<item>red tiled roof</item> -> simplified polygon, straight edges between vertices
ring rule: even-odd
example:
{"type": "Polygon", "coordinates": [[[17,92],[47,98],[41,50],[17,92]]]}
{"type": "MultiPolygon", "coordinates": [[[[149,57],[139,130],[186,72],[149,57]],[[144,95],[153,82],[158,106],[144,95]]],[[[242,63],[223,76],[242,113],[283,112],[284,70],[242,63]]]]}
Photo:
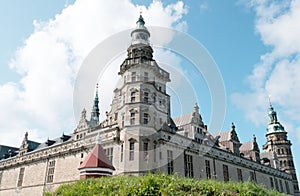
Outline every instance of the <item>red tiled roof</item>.
{"type": "Polygon", "coordinates": [[[103,148],[102,148],[101,144],[96,144],[94,148],[92,150],[87,156],[83,162],[80,166],[79,169],[88,168],[108,168],[114,170],[116,170],[115,169],[110,161],[106,155],[103,148]]]}

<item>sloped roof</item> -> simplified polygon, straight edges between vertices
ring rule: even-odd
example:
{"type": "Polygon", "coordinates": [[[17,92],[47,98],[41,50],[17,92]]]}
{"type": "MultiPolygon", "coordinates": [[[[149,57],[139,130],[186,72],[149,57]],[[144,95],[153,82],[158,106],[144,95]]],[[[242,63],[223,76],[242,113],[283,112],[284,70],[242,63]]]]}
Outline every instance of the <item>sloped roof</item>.
{"type": "Polygon", "coordinates": [[[249,141],[251,142],[247,142],[243,143],[242,144],[240,148],[240,152],[245,152],[250,151],[254,149],[253,142],[249,141]]]}
{"type": "Polygon", "coordinates": [[[71,141],[74,135],[75,134],[65,135],[63,134],[62,136],[51,140],[48,139],[47,141],[40,144],[33,150],[36,150],[45,148],[49,148],[48,147],[56,145],[61,144],[67,141],[71,141]],[[50,141],[52,142],[51,145],[46,144],[50,141]]]}
{"type": "Polygon", "coordinates": [[[9,146],[1,145],[0,146],[0,161],[4,156],[4,155],[8,153],[9,149],[10,150],[13,152],[17,151],[20,149],[18,148],[9,146]]]}
{"type": "Polygon", "coordinates": [[[28,140],[28,142],[27,142],[29,147],[29,151],[32,151],[36,149],[40,144],[40,143],[34,141],[28,140]]]}
{"type": "Polygon", "coordinates": [[[230,131],[226,131],[224,132],[220,132],[216,134],[213,134],[213,136],[215,139],[218,135],[219,137],[219,142],[228,141],[230,140],[230,131]]]}
{"type": "Polygon", "coordinates": [[[83,162],[80,166],[79,169],[88,168],[108,168],[114,170],[116,170],[115,169],[112,164],[109,160],[105,153],[103,148],[102,147],[98,142],[92,150],[87,156],[83,162]]]}
{"type": "Polygon", "coordinates": [[[185,114],[181,116],[173,118],[173,120],[177,126],[180,126],[185,125],[191,123],[193,112],[187,114],[185,114]]]}

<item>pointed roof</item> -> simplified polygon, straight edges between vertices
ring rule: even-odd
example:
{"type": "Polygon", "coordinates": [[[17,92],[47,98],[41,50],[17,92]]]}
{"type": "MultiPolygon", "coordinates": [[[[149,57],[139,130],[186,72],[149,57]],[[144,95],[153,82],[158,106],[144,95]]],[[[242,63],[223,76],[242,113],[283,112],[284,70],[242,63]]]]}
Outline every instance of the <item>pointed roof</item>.
{"type": "Polygon", "coordinates": [[[98,89],[98,84],[97,82],[96,88],[96,92],[93,105],[91,115],[90,122],[91,126],[95,126],[98,125],[99,121],[100,110],[99,109],[99,104],[98,89]]]}
{"type": "Polygon", "coordinates": [[[115,169],[110,161],[106,155],[102,146],[98,141],[95,146],[92,150],[87,156],[83,162],[80,166],[79,169],[90,168],[105,168],[113,170],[115,170],[115,169]]]}
{"type": "Polygon", "coordinates": [[[280,123],[278,120],[276,111],[274,109],[270,101],[270,106],[269,110],[268,115],[270,119],[270,120],[267,130],[267,134],[278,133],[286,133],[285,129],[284,128],[280,123]]]}

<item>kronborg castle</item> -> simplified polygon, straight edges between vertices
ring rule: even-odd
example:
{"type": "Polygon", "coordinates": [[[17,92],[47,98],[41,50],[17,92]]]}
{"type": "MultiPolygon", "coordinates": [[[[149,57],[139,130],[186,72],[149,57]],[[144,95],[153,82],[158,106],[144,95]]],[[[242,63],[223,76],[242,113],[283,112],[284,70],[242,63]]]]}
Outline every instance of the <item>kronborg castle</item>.
{"type": "Polygon", "coordinates": [[[208,127],[204,123],[200,114],[198,105],[191,106],[191,113],[171,119],[170,112],[170,97],[166,91],[166,83],[171,81],[169,73],[161,68],[153,58],[153,50],[149,42],[150,33],[144,25],[144,19],[140,15],[136,27],[131,33],[132,41],[127,50],[127,57],[120,66],[119,74],[123,81],[122,86],[115,89],[110,111],[106,113],[106,119],[99,123],[98,92],[96,92],[90,117],[84,108],[77,126],[71,134],[63,134],[54,139],[47,139],[43,144],[30,140],[30,134],[26,133],[20,147],[12,147],[0,145],[0,195],[41,195],[45,191],[52,191],[60,185],[66,183],[70,183],[83,178],[116,175],[142,175],[149,172],[163,172],[169,174],[175,173],[182,176],[200,179],[214,179],[224,181],[253,181],[268,188],[292,195],[300,195],[291,148],[291,143],[284,128],[277,119],[277,115],[271,104],[268,112],[269,123],[267,124],[266,141],[261,150],[257,144],[255,135],[249,142],[242,143],[239,139],[234,123],[228,131],[213,135],[209,133],[208,127]]]}

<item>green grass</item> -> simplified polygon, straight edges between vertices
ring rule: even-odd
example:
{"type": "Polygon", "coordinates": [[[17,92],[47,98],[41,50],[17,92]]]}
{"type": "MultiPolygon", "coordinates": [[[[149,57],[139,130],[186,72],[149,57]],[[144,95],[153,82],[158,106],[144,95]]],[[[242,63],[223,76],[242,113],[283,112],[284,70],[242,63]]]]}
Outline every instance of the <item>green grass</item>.
{"type": "Polygon", "coordinates": [[[285,195],[272,190],[268,190],[254,183],[250,182],[239,183],[233,182],[222,182],[211,180],[199,180],[181,177],[175,175],[155,174],[147,174],[149,175],[136,177],[132,176],[126,176],[106,177],[95,179],[80,180],[72,184],[61,185],[54,193],[45,193],[46,196],[57,196],[61,195],[68,196],[82,196],[105,195],[110,195],[114,196],[119,195],[126,195],[130,196],[137,195],[187,195],[226,196],[232,195],[241,196],[268,196],[285,195]]]}

